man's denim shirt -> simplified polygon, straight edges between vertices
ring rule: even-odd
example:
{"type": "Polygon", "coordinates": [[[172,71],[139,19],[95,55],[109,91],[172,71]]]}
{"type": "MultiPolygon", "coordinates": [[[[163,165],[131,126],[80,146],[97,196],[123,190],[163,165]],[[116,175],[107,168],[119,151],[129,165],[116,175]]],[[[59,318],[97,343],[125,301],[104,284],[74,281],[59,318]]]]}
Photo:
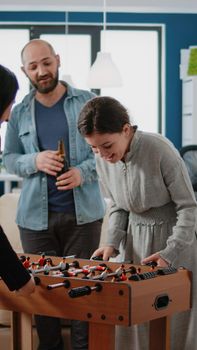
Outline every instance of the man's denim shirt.
{"type": "MultiPolygon", "coordinates": [[[[48,228],[48,202],[47,177],[45,173],[37,170],[35,160],[36,156],[40,152],[39,149],[35,125],[34,106],[34,101],[35,89],[24,98],[22,102],[15,107],[8,123],[3,158],[4,164],[8,172],[16,174],[24,179],[18,206],[16,222],[19,226],[34,230],[43,230],[48,228]]],[[[92,150],[79,133],[77,127],[77,122],[80,110],[87,100],[95,96],[90,92],[73,88],[68,85],[68,92],[64,102],[65,113],[69,127],[70,166],[79,168],[83,179],[82,185],[73,189],[77,223],[78,225],[88,223],[103,218],[105,210],[104,202],[101,195],[99,187],[95,165],[95,159],[92,150]]]]}

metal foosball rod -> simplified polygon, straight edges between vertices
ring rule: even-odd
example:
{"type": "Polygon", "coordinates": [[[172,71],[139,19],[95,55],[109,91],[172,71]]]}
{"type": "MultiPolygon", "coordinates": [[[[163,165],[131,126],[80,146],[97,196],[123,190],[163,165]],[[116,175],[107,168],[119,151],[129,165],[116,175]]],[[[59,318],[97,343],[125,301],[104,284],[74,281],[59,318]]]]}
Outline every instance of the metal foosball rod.
{"type": "Polygon", "coordinates": [[[68,280],[64,280],[66,281],[54,284],[51,284],[47,285],[47,289],[50,290],[62,287],[69,288],[70,286],[70,281],[68,280]]]}

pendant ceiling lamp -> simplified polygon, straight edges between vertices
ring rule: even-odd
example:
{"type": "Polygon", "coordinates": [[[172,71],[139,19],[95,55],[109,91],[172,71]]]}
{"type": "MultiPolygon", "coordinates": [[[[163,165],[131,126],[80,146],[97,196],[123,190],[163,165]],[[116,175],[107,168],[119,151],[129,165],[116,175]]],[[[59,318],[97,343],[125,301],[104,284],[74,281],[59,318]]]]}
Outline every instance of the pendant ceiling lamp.
{"type": "MultiPolygon", "coordinates": [[[[97,56],[95,61],[91,67],[90,70],[87,84],[89,88],[95,89],[99,89],[109,87],[117,87],[122,85],[122,81],[120,73],[118,69],[113,61],[110,52],[101,51],[97,52],[97,56]]],[[[104,0],[103,3],[103,28],[104,34],[105,36],[106,28],[106,0],[104,0]]]]}

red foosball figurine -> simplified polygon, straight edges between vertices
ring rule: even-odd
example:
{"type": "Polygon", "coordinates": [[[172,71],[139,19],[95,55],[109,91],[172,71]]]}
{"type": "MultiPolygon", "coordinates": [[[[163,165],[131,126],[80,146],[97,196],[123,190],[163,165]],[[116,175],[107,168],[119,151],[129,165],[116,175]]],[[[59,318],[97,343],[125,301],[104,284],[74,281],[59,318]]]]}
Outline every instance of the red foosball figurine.
{"type": "Polygon", "coordinates": [[[23,265],[27,270],[30,266],[30,257],[26,257],[26,259],[23,263],[23,265]]]}
{"type": "Polygon", "coordinates": [[[45,258],[45,254],[43,253],[38,261],[38,263],[40,267],[44,266],[46,262],[45,258]]]}

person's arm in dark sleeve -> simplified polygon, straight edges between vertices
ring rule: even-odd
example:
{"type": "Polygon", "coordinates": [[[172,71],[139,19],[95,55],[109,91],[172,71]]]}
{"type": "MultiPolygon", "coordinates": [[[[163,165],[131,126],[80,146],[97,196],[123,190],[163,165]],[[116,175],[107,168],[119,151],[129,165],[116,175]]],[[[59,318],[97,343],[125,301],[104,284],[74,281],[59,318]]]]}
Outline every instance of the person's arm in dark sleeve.
{"type": "Polygon", "coordinates": [[[31,277],[29,273],[24,267],[19,259],[17,255],[14,251],[11,245],[1,227],[0,228],[0,276],[5,283],[11,292],[12,291],[17,290],[21,288],[29,281],[31,277]]]}

